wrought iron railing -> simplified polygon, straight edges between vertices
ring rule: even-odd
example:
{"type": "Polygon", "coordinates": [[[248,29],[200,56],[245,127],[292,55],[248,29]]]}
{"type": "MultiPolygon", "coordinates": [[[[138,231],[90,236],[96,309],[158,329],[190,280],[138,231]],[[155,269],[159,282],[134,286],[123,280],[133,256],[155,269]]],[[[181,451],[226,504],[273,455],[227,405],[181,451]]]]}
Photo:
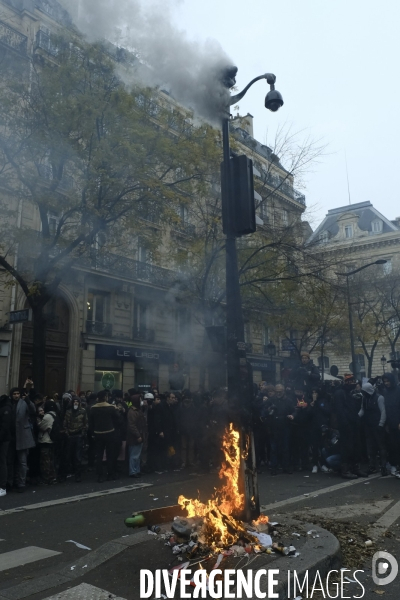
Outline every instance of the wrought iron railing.
{"type": "Polygon", "coordinates": [[[185,221],[181,221],[178,223],[174,223],[172,227],[173,230],[177,232],[182,233],[189,236],[193,236],[195,233],[196,229],[194,224],[189,223],[185,221]]]}
{"type": "Polygon", "coordinates": [[[103,322],[93,321],[88,320],[86,323],[86,333],[94,335],[104,336],[111,337],[112,335],[112,324],[103,322]]]}
{"type": "Polygon", "coordinates": [[[91,256],[87,257],[81,257],[76,264],[88,267],[97,271],[101,271],[121,276],[136,281],[141,281],[162,287],[169,287],[179,279],[179,275],[173,271],[148,263],[138,261],[122,256],[104,252],[99,252],[93,251],[91,256]]]}
{"type": "Polygon", "coordinates": [[[155,341],[155,330],[150,329],[146,328],[142,328],[138,329],[139,328],[135,327],[133,329],[133,339],[137,341],[141,341],[145,342],[152,343],[155,341]]]}
{"type": "Polygon", "coordinates": [[[27,42],[28,38],[2,21],[0,21],[0,42],[15,50],[20,53],[25,54],[27,53],[27,42]]]}
{"type": "Polygon", "coordinates": [[[57,56],[58,52],[58,48],[51,38],[51,34],[48,33],[42,30],[38,30],[36,37],[36,48],[39,48],[47,52],[53,56],[57,56]]]}

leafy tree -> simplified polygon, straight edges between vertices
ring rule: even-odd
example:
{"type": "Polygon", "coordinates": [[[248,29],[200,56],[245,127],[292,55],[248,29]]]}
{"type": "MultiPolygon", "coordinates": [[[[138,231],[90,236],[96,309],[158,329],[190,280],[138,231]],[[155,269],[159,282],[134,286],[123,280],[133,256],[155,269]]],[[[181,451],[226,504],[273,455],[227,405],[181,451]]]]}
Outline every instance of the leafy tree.
{"type": "Polygon", "coordinates": [[[31,64],[31,78],[9,78],[4,73],[0,91],[0,198],[1,206],[0,265],[21,288],[33,313],[33,372],[37,389],[44,390],[46,330],[45,307],[75,264],[90,259],[100,237],[108,240],[102,251],[133,251],[139,232],[156,251],[158,242],[146,232],[141,218],[151,214],[168,223],[177,219],[177,207],[188,202],[188,198],[202,187],[203,158],[215,137],[210,128],[192,125],[185,114],[162,101],[162,96],[155,91],[126,87],[118,76],[115,62],[105,53],[103,45],[88,45],[67,39],[58,39],[58,55],[51,61],[31,64]],[[23,219],[18,221],[18,206],[22,211],[23,219]]]}

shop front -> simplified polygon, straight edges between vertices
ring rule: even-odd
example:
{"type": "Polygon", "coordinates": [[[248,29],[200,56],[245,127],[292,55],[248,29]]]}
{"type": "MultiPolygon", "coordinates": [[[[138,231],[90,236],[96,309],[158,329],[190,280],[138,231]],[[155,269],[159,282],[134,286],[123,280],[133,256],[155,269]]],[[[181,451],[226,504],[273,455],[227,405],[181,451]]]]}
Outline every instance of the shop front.
{"type": "Polygon", "coordinates": [[[121,389],[125,391],[132,387],[142,391],[158,388],[163,381],[163,373],[168,372],[175,359],[175,351],[162,349],[146,349],[138,347],[132,347],[97,344],[95,352],[95,392],[104,389],[121,389]]]}

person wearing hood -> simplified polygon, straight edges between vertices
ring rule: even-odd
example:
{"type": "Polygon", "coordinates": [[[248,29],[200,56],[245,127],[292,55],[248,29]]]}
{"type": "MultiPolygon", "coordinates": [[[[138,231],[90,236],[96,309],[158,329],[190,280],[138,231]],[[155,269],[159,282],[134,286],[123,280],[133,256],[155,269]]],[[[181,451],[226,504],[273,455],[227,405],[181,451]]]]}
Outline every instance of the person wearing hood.
{"type": "Polygon", "coordinates": [[[56,483],[55,458],[54,443],[51,438],[50,435],[54,423],[57,417],[57,408],[55,402],[52,400],[46,400],[44,407],[44,417],[40,420],[37,421],[39,430],[38,440],[40,448],[40,468],[42,480],[45,483],[49,485],[56,483]]]}
{"type": "Polygon", "coordinates": [[[25,490],[27,471],[27,461],[29,449],[35,447],[35,441],[33,437],[31,419],[36,419],[36,411],[34,403],[30,399],[29,393],[25,398],[21,398],[21,392],[19,388],[12,388],[10,391],[10,396],[12,407],[12,414],[11,439],[8,447],[7,460],[7,484],[9,488],[12,488],[15,482],[18,492],[24,492],[25,490]]]}
{"type": "Polygon", "coordinates": [[[343,384],[335,391],[333,403],[336,420],[341,440],[341,460],[342,458],[341,473],[342,477],[346,479],[355,479],[358,477],[366,477],[367,474],[360,470],[359,463],[361,459],[362,446],[361,441],[361,426],[359,416],[362,400],[362,394],[356,390],[357,383],[353,374],[345,374],[343,384]]]}
{"type": "Polygon", "coordinates": [[[81,398],[74,396],[71,407],[66,411],[64,419],[64,429],[69,438],[69,459],[77,482],[81,482],[82,462],[82,457],[84,441],[88,427],[87,411],[81,407],[81,398]]]}
{"type": "Polygon", "coordinates": [[[275,386],[274,392],[264,405],[262,413],[262,417],[267,426],[270,435],[271,455],[270,463],[271,467],[271,475],[276,476],[279,463],[285,472],[291,474],[290,458],[291,428],[290,421],[293,416],[294,410],[294,402],[286,395],[284,386],[280,384],[275,386]]]}
{"type": "MultiPolygon", "coordinates": [[[[391,466],[391,474],[396,476],[397,469],[400,465],[400,388],[396,382],[395,376],[391,372],[383,374],[383,385],[381,393],[385,400],[386,420],[386,428],[388,444],[389,458],[389,462],[391,466]]],[[[400,472],[397,475],[400,479],[400,472]]]]}
{"type": "Polygon", "coordinates": [[[6,395],[2,395],[0,398],[0,497],[6,495],[7,475],[7,456],[8,448],[11,438],[12,412],[12,406],[10,398],[6,395]]]}
{"type": "Polygon", "coordinates": [[[368,473],[376,473],[376,461],[377,451],[379,450],[382,477],[387,475],[386,462],[385,429],[386,417],[385,400],[383,396],[379,394],[372,384],[365,382],[362,386],[362,391],[363,399],[361,409],[358,416],[363,417],[366,436],[367,449],[369,460],[369,464],[368,473]]]}

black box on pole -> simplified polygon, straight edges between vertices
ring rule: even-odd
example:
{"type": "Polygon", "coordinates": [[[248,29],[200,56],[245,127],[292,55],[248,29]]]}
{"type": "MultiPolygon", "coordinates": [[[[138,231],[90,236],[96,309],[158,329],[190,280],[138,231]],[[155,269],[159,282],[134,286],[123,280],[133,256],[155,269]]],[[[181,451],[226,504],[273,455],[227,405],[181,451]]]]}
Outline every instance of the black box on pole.
{"type": "MultiPolygon", "coordinates": [[[[237,237],[256,232],[255,199],[254,195],[253,162],[247,156],[242,155],[230,158],[230,190],[226,190],[226,185],[222,185],[222,206],[223,228],[224,233],[228,235],[228,222],[229,224],[228,211],[232,207],[231,218],[231,223],[232,233],[237,237]]],[[[221,163],[221,178],[222,182],[226,182],[225,164],[221,163]]]]}

